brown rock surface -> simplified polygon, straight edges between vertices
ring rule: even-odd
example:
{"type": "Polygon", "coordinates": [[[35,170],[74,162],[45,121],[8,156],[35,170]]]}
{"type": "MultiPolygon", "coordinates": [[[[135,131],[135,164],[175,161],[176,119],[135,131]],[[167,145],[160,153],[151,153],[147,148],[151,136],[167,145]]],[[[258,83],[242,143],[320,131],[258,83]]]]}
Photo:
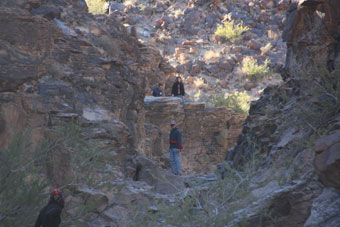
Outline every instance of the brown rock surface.
{"type": "Polygon", "coordinates": [[[185,172],[192,173],[199,173],[210,172],[215,169],[215,164],[224,159],[226,149],[234,146],[238,136],[245,116],[236,114],[224,107],[216,108],[207,108],[204,103],[188,103],[183,105],[181,99],[172,97],[157,98],[147,96],[145,99],[145,116],[147,144],[144,155],[160,162],[165,167],[169,168],[169,144],[170,120],[176,120],[178,127],[182,132],[184,149],[181,156],[182,168],[185,172]]]}
{"type": "MultiPolygon", "coordinates": [[[[63,8],[59,18],[52,21],[31,15],[29,12],[18,9],[0,7],[0,99],[0,148],[6,149],[13,136],[26,129],[32,129],[32,133],[27,139],[27,143],[32,144],[32,151],[46,139],[55,136],[54,132],[61,126],[72,122],[78,125],[82,130],[79,136],[96,143],[102,152],[106,153],[105,166],[109,172],[110,182],[132,178],[135,173],[135,156],[145,145],[144,112],[144,97],[147,90],[175,71],[161,56],[158,50],[148,48],[129,35],[125,28],[112,18],[94,17],[79,9],[77,3],[70,3],[63,8]]],[[[96,210],[78,221],[98,226],[100,222],[110,225],[116,221],[122,225],[121,221],[128,212],[122,214],[117,211],[123,204],[114,205],[107,201],[108,191],[89,188],[80,192],[69,186],[77,173],[71,157],[74,151],[64,144],[58,144],[50,149],[48,154],[51,161],[42,163],[42,173],[38,176],[48,178],[51,187],[65,186],[66,196],[73,196],[78,205],[83,205],[88,201],[97,201],[96,210]],[[108,216],[112,215],[116,217],[113,221],[106,222],[101,214],[108,216]],[[97,221],[92,223],[94,216],[97,221]]],[[[155,193],[151,186],[141,185],[152,197],[155,193]]],[[[106,182],[102,173],[90,173],[97,174],[96,180],[106,182]]],[[[77,213],[69,207],[66,213],[68,218],[77,213]]],[[[136,194],[135,189],[133,184],[131,191],[136,194]]],[[[129,200],[127,206],[132,204],[134,200],[129,200]]],[[[59,4],[51,0],[48,4],[59,4]]],[[[86,182],[75,182],[81,184],[86,184],[86,182]]],[[[32,155],[27,151],[27,156],[32,155]]]]}
{"type": "Polygon", "coordinates": [[[49,61],[53,50],[54,44],[57,40],[61,39],[61,32],[56,26],[39,17],[32,17],[28,12],[21,10],[5,8],[0,8],[0,30],[5,32],[0,32],[0,49],[0,64],[1,68],[0,81],[0,91],[14,91],[23,83],[30,80],[36,80],[48,72],[51,62],[49,61]]]}
{"type": "MultiPolygon", "coordinates": [[[[284,193],[277,196],[269,196],[269,206],[276,221],[265,220],[266,226],[273,222],[275,226],[337,226],[338,215],[335,216],[334,205],[326,206],[321,202],[322,198],[338,201],[338,194],[333,192],[339,189],[339,153],[340,145],[336,112],[326,113],[326,107],[318,111],[325,111],[313,117],[307,114],[317,110],[309,107],[327,102],[331,105],[335,101],[330,99],[325,100],[315,89],[323,88],[323,92],[327,92],[325,83],[336,84],[339,64],[338,52],[336,48],[340,34],[337,28],[339,26],[340,8],[339,1],[291,1],[288,13],[285,31],[283,36],[288,46],[285,68],[282,76],[286,82],[279,86],[267,87],[259,100],[251,105],[250,112],[236,146],[228,152],[228,159],[235,166],[242,169],[242,165],[254,154],[259,154],[263,161],[264,169],[258,174],[267,172],[287,174],[288,165],[278,168],[284,162],[293,162],[297,169],[295,173],[294,180],[290,180],[291,184],[305,182],[298,187],[289,189],[288,194],[284,193]],[[318,205],[324,208],[330,215],[318,215],[318,205]],[[329,132],[321,138],[317,131],[329,132]],[[301,145],[301,141],[305,141],[306,145],[301,145]],[[315,70],[316,63],[319,68],[315,70]],[[313,138],[318,138],[314,143],[313,138]],[[317,81],[322,81],[319,85],[317,81]]],[[[256,226],[261,212],[255,215],[251,226],[256,226]]],[[[282,193],[286,189],[287,182],[277,186],[282,193]]],[[[265,187],[254,192],[265,192],[269,187],[265,187]]],[[[276,185],[272,179],[268,185],[276,185]]],[[[263,204],[264,201],[258,203],[263,204]]]]}

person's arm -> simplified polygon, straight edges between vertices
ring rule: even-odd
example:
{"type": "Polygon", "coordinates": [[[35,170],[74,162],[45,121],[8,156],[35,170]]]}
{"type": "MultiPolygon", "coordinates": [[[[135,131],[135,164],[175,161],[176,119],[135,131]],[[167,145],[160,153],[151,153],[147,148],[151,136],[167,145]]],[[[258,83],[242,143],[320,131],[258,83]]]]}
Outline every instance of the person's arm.
{"type": "Polygon", "coordinates": [[[177,135],[177,139],[178,149],[181,150],[183,148],[182,143],[182,135],[180,131],[178,131],[177,135]]]}
{"type": "Polygon", "coordinates": [[[182,82],[183,93],[182,96],[185,96],[185,92],[184,85],[182,82]]]}

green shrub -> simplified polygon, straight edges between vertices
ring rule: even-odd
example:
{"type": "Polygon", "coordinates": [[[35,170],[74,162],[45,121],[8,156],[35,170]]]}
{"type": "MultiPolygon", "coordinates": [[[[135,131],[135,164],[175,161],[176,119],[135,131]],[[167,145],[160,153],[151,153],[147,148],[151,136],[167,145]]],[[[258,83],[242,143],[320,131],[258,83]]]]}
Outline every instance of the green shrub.
{"type": "Polygon", "coordinates": [[[268,73],[269,73],[269,69],[268,65],[270,62],[267,58],[264,63],[265,64],[258,64],[257,60],[252,57],[248,56],[243,59],[241,69],[246,75],[249,79],[256,80],[262,77],[268,73]]]}
{"type": "Polygon", "coordinates": [[[215,31],[215,35],[223,37],[229,40],[237,39],[241,37],[242,33],[249,30],[249,27],[243,25],[243,21],[237,24],[236,25],[234,20],[230,20],[232,21],[225,21],[223,25],[219,25],[217,26],[217,30],[215,31]]]}
{"type": "Polygon", "coordinates": [[[107,1],[105,0],[85,0],[86,3],[88,7],[89,13],[96,15],[101,14],[105,14],[107,10],[107,1]]]}
{"type": "Polygon", "coordinates": [[[244,114],[248,114],[249,111],[251,98],[250,97],[247,93],[246,91],[242,92],[236,92],[227,96],[223,95],[215,95],[211,96],[210,100],[213,105],[218,106],[225,106],[234,110],[235,112],[244,114]]]}
{"type": "Polygon", "coordinates": [[[26,226],[30,225],[32,226],[46,196],[44,193],[44,189],[47,185],[45,180],[43,180],[39,174],[41,170],[38,165],[36,167],[34,157],[26,155],[30,146],[28,139],[30,134],[29,130],[16,134],[7,148],[2,150],[0,154],[0,226],[26,226]]]}

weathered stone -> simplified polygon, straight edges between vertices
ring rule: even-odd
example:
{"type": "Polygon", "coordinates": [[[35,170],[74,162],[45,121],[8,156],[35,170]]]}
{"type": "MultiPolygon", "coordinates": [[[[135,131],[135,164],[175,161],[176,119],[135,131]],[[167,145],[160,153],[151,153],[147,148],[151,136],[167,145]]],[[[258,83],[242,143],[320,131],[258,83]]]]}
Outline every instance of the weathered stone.
{"type": "Polygon", "coordinates": [[[180,177],[173,174],[168,170],[165,170],[161,168],[155,163],[149,159],[141,156],[136,158],[137,165],[139,165],[139,169],[135,180],[140,181],[146,182],[148,185],[152,186],[154,191],[161,194],[173,194],[179,192],[184,186],[183,179],[180,177]]]}
{"type": "Polygon", "coordinates": [[[0,48],[4,51],[0,56],[0,91],[14,91],[22,84],[27,81],[38,78],[47,73],[49,66],[48,58],[51,57],[52,52],[55,47],[55,43],[60,37],[60,32],[54,25],[39,17],[34,17],[24,11],[15,9],[4,8],[0,8],[0,30],[5,32],[0,32],[0,48]],[[30,36],[26,36],[29,32],[30,36]]]}
{"type": "Polygon", "coordinates": [[[248,83],[244,85],[244,89],[248,91],[249,91],[254,88],[257,87],[257,84],[253,83],[248,83]]]}
{"type": "Polygon", "coordinates": [[[254,40],[250,40],[248,44],[249,48],[255,50],[260,50],[261,46],[262,45],[258,42],[254,40]]]}
{"type": "Polygon", "coordinates": [[[339,211],[340,203],[340,195],[338,191],[333,189],[334,188],[325,188],[319,197],[316,198],[313,202],[311,210],[311,214],[303,226],[306,227],[335,227],[339,225],[340,221],[339,211]]]}
{"type": "Polygon", "coordinates": [[[214,164],[219,162],[224,159],[226,149],[233,146],[238,136],[244,117],[243,115],[234,114],[229,110],[225,108],[206,108],[203,103],[188,103],[183,105],[181,99],[177,98],[164,98],[146,97],[145,102],[146,115],[145,116],[145,121],[148,125],[146,134],[150,142],[147,147],[152,150],[146,150],[145,155],[152,159],[161,161],[163,166],[169,168],[169,144],[168,144],[170,128],[169,124],[171,120],[175,120],[183,135],[183,144],[184,148],[181,156],[182,164],[182,169],[186,172],[191,172],[200,173],[214,170],[214,164]]]}
{"type": "Polygon", "coordinates": [[[104,193],[100,191],[87,188],[85,188],[79,187],[76,192],[80,194],[78,195],[86,202],[90,203],[97,212],[101,212],[105,210],[108,205],[109,200],[108,199],[108,198],[104,193]]]}
{"type": "Polygon", "coordinates": [[[60,18],[60,17],[62,10],[60,8],[53,6],[42,6],[36,9],[33,9],[31,12],[32,14],[41,16],[49,20],[52,20],[56,18],[60,18]]]}
{"type": "Polygon", "coordinates": [[[340,188],[340,151],[339,153],[340,147],[340,140],[339,142],[331,146],[329,149],[325,150],[321,153],[316,155],[315,160],[315,167],[317,171],[321,178],[321,181],[325,184],[329,186],[340,188]]]}
{"type": "Polygon", "coordinates": [[[340,138],[340,131],[334,131],[336,132],[332,132],[330,135],[319,138],[316,142],[315,147],[315,152],[317,152],[318,153],[326,150],[331,146],[338,142],[339,142],[340,138]]]}

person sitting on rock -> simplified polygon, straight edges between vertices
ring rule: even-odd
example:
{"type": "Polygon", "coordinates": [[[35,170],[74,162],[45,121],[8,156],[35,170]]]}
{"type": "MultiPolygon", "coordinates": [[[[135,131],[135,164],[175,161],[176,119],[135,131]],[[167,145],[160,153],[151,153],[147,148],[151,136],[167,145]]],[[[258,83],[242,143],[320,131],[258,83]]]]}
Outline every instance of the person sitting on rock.
{"type": "Polygon", "coordinates": [[[163,96],[163,84],[159,83],[160,84],[156,87],[152,88],[152,93],[153,91],[152,95],[155,97],[158,97],[163,96]]]}
{"type": "Polygon", "coordinates": [[[60,189],[54,189],[50,194],[50,199],[47,205],[42,209],[41,210],[35,224],[35,227],[57,227],[60,225],[61,221],[61,214],[62,210],[64,207],[64,200],[61,192],[60,189]]]}
{"type": "Polygon", "coordinates": [[[182,100],[185,105],[185,103],[184,97],[185,93],[184,86],[182,82],[182,78],[181,77],[177,77],[176,82],[173,84],[172,89],[172,95],[176,97],[180,97],[182,100]]]}
{"type": "Polygon", "coordinates": [[[183,150],[182,141],[182,136],[181,132],[177,129],[175,121],[171,121],[170,126],[171,126],[170,139],[169,141],[170,145],[170,161],[172,172],[173,174],[177,175],[181,175],[180,156],[182,148],[183,150]]]}

